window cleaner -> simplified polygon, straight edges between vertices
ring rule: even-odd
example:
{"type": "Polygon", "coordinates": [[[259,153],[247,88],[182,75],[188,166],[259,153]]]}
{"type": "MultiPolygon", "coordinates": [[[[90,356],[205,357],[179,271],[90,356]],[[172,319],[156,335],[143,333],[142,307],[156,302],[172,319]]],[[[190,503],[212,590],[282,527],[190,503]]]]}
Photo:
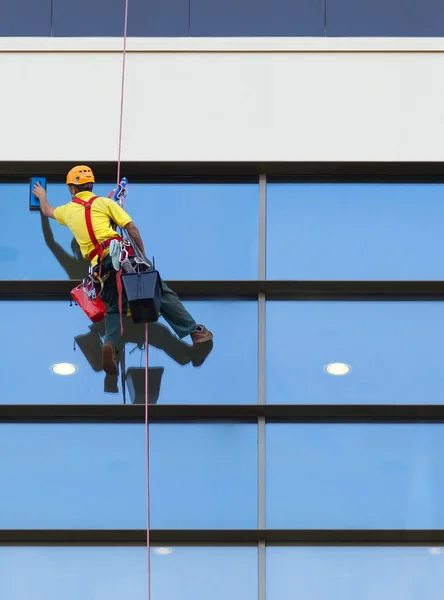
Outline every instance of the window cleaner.
{"type": "MultiPolygon", "coordinates": [[[[128,275],[140,273],[144,270],[153,271],[153,265],[147,260],[143,243],[139,230],[121,204],[123,199],[127,194],[127,180],[122,179],[111,198],[95,196],[92,191],[95,183],[94,174],[88,166],[80,165],[70,170],[65,180],[71,196],[71,201],[65,205],[53,208],[48,201],[46,191],[37,181],[32,189],[40,204],[40,209],[45,216],[55,219],[58,223],[69,228],[80,247],[83,256],[91,262],[88,275],[82,285],[83,296],[79,303],[88,316],[95,321],[105,318],[105,336],[102,348],[102,368],[108,375],[118,375],[117,359],[122,345],[122,324],[128,313],[129,303],[127,293],[121,279],[123,266],[128,275]],[[118,226],[122,234],[115,232],[118,226]]],[[[205,344],[212,345],[213,334],[205,327],[197,323],[185,308],[176,294],[159,278],[161,291],[160,300],[160,313],[181,340],[190,334],[193,345],[205,344]]]]}

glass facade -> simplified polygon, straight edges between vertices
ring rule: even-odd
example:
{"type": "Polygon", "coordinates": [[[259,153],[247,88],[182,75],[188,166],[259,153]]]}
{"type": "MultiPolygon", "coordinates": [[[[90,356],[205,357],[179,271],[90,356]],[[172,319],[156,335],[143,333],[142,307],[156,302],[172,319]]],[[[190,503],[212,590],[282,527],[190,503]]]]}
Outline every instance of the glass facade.
{"type": "Polygon", "coordinates": [[[266,338],[267,402],[279,404],[417,404],[419,399],[425,404],[442,404],[441,382],[442,374],[440,352],[444,331],[444,303],[437,301],[424,302],[402,301],[309,301],[305,302],[285,301],[270,301],[266,307],[266,338]],[[351,369],[346,377],[332,377],[326,370],[330,364],[344,363],[351,369]]]}
{"type": "Polygon", "coordinates": [[[271,600],[293,600],[296,588],[305,597],[315,600],[327,600],[339,598],[346,600],[358,598],[389,600],[396,598],[415,600],[419,598],[433,598],[443,584],[444,573],[443,569],[444,551],[443,547],[315,547],[269,547],[267,551],[267,597],[271,600]]]}
{"type": "Polygon", "coordinates": [[[444,217],[443,188],[442,184],[423,184],[313,183],[272,183],[267,188],[267,278],[279,280],[439,280],[444,279],[444,265],[440,258],[444,249],[444,241],[441,234],[441,224],[444,217]]]}
{"type": "MultiPolygon", "coordinates": [[[[145,427],[141,424],[0,424],[2,442],[10,454],[3,454],[0,460],[0,475],[5,491],[0,500],[0,528],[27,529],[141,529],[146,528],[145,481],[145,427]]],[[[256,511],[257,475],[257,427],[251,424],[155,424],[151,425],[150,450],[151,526],[157,529],[204,528],[255,528],[257,521],[256,511]]]]}
{"type": "MultiPolygon", "coordinates": [[[[126,209],[140,230],[148,255],[155,258],[156,265],[165,280],[217,280],[258,279],[258,207],[259,201],[258,184],[131,184],[126,209]]],[[[5,222],[20,221],[20,236],[14,228],[6,228],[1,243],[2,270],[1,279],[50,280],[82,278],[88,265],[81,255],[78,246],[69,230],[42,216],[39,211],[28,211],[29,184],[0,184],[0,198],[4,212],[5,222]]],[[[66,185],[47,183],[48,198],[54,207],[71,201],[66,185]]],[[[94,193],[108,197],[115,183],[95,185],[94,193]]]]}
{"type": "Polygon", "coordinates": [[[438,466],[444,457],[444,426],[439,424],[428,425],[414,424],[267,424],[266,429],[266,487],[267,527],[277,529],[444,529],[444,479],[438,466]]]}
{"type": "MultiPolygon", "coordinates": [[[[188,337],[180,340],[162,318],[149,326],[149,436],[145,424],[145,330],[127,319],[119,377],[105,376],[100,365],[104,323],[92,323],[77,305],[70,305],[69,289],[88,272],[69,231],[28,208],[29,186],[10,177],[0,184],[6,221],[21,224],[21,235],[12,227],[6,228],[1,242],[0,319],[3,344],[0,404],[1,476],[0,517],[0,596],[13,599],[147,598],[149,577],[152,600],[226,599],[283,600],[301,596],[316,600],[345,599],[434,598],[440,585],[444,549],[444,479],[440,469],[444,454],[444,415],[441,390],[442,300],[441,185],[436,183],[268,182],[265,176],[248,183],[200,180],[152,183],[140,175],[125,203],[164,279],[177,291],[188,311],[214,333],[214,343],[203,359],[188,337]],[[147,476],[149,482],[150,544],[147,552],[147,476]]],[[[48,177],[48,197],[57,206],[69,200],[65,186],[48,177]]],[[[107,196],[114,185],[101,183],[94,191],[107,196]]]]}
{"type": "MultiPolygon", "coordinates": [[[[91,323],[84,313],[66,299],[62,301],[2,301],[0,318],[3,335],[8,344],[8,351],[0,366],[0,372],[3,388],[0,403],[41,404],[44,392],[44,404],[121,404],[124,400],[135,405],[144,401],[145,330],[128,319],[125,324],[124,338],[125,360],[124,367],[126,376],[125,385],[119,380],[105,376],[101,369],[101,341],[104,335],[104,322],[91,323]],[[73,364],[77,371],[69,377],[59,376],[51,369],[61,363],[73,364]],[[33,361],[26,360],[22,353],[25,340],[33,351],[33,361]]],[[[193,366],[197,355],[191,344],[190,338],[179,340],[164,321],[151,324],[149,331],[149,353],[151,392],[151,401],[166,404],[209,404],[253,403],[257,401],[257,301],[222,300],[185,302],[185,307],[200,321],[208,324],[219,341],[205,361],[205,369],[193,366]],[[220,380],[225,380],[228,384],[221,387],[220,380]]]]}
{"type": "MultiPolygon", "coordinates": [[[[3,597],[13,599],[32,598],[36,600],[77,600],[81,598],[99,600],[121,600],[129,597],[133,600],[145,600],[147,596],[147,564],[146,549],[135,547],[20,547],[0,548],[0,577],[3,597]]],[[[209,597],[221,600],[241,594],[245,600],[255,600],[257,596],[257,551],[253,548],[223,547],[152,547],[151,552],[151,599],[158,600],[165,598],[205,600],[209,597]]]]}

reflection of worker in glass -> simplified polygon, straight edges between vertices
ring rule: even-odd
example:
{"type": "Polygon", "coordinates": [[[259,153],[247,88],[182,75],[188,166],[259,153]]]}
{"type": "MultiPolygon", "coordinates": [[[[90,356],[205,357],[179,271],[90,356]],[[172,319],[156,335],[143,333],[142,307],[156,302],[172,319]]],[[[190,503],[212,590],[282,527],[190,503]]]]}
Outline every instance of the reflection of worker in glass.
{"type": "MultiPolygon", "coordinates": [[[[76,166],[68,174],[66,180],[72,199],[80,200],[79,204],[72,201],[65,205],[54,209],[48,202],[46,192],[37,182],[33,191],[39,200],[42,213],[46,216],[54,219],[62,225],[68,226],[79,245],[84,258],[88,258],[95,270],[99,269],[99,254],[102,254],[100,275],[104,283],[102,297],[107,305],[107,314],[105,322],[105,341],[102,348],[102,365],[105,372],[115,376],[118,372],[116,356],[121,344],[119,306],[116,273],[109,251],[111,240],[117,239],[113,224],[125,229],[145,257],[145,250],[139,231],[129,215],[113,200],[102,197],[95,197],[92,191],[95,180],[93,173],[88,166],[76,166]],[[91,222],[89,229],[86,214],[89,209],[91,222]],[[93,235],[97,241],[97,246],[93,242],[93,235]]],[[[186,310],[176,294],[162,281],[162,293],[161,314],[181,339],[190,335],[194,345],[211,341],[213,336],[204,326],[198,325],[186,310]]],[[[128,303],[123,291],[123,315],[127,315],[128,303]]]]}
{"type": "Polygon", "coordinates": [[[55,241],[53,233],[50,226],[48,218],[41,213],[42,219],[42,229],[45,242],[66,273],[69,279],[83,279],[88,268],[88,261],[85,260],[82,255],[77,241],[73,237],[71,244],[72,254],[71,254],[55,241]]]}

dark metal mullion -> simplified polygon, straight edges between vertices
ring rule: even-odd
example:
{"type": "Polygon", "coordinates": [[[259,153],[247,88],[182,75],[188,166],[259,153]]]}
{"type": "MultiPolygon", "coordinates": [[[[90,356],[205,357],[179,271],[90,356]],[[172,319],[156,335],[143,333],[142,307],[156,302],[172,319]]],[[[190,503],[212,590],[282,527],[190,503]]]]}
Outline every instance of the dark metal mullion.
{"type": "MultiPolygon", "coordinates": [[[[304,281],[282,280],[278,281],[261,279],[257,280],[226,280],[167,281],[168,285],[184,298],[191,299],[223,299],[256,300],[260,294],[265,294],[268,300],[290,300],[310,301],[314,300],[337,301],[432,301],[444,299],[444,284],[439,281],[304,281]]],[[[0,300],[70,300],[70,290],[80,283],[75,280],[44,281],[24,280],[2,280],[0,284],[0,300]]]]}
{"type": "MultiPolygon", "coordinates": [[[[374,529],[346,530],[262,530],[258,529],[220,530],[169,530],[151,529],[150,534],[150,541],[153,545],[180,544],[217,544],[238,545],[281,544],[329,546],[368,545],[444,545],[444,530],[378,530],[374,529]]],[[[55,530],[0,530],[0,545],[43,545],[54,544],[77,545],[146,545],[146,530],[55,530]]]]}
{"type": "MultiPolygon", "coordinates": [[[[309,181],[373,183],[379,182],[422,183],[442,183],[443,162],[367,162],[358,161],[350,162],[282,161],[218,162],[126,161],[122,163],[122,171],[131,183],[138,183],[192,181],[200,182],[211,181],[256,181],[259,174],[266,173],[269,178],[309,181]]],[[[31,175],[47,177],[51,183],[65,183],[66,174],[73,164],[65,161],[0,161],[0,183],[28,182],[31,175]]],[[[115,174],[115,161],[96,161],[91,164],[98,180],[114,182],[115,174]]]]}
{"type": "MultiPolygon", "coordinates": [[[[258,419],[263,418],[265,422],[322,423],[398,423],[444,422],[444,405],[300,405],[285,404],[281,405],[267,404],[237,405],[164,405],[150,405],[150,420],[155,423],[170,422],[233,422],[258,423],[258,419]]],[[[42,405],[30,404],[26,405],[0,404],[0,423],[115,423],[144,423],[144,405],[66,405],[60,404],[42,405]]]]}

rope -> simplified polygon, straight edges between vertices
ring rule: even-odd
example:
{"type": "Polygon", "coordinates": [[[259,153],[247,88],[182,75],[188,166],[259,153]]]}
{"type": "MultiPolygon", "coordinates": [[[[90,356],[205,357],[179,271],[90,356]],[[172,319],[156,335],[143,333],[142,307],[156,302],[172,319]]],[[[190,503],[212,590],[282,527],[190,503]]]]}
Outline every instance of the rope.
{"type": "Polygon", "coordinates": [[[147,547],[148,569],[148,600],[150,600],[150,525],[150,493],[149,476],[150,472],[149,467],[149,429],[148,406],[148,401],[149,397],[148,390],[148,361],[149,350],[148,335],[148,322],[145,325],[145,348],[146,352],[145,371],[145,420],[146,442],[146,502],[147,536],[147,547]]]}
{"type": "MultiPolygon", "coordinates": [[[[126,58],[127,42],[128,13],[129,0],[125,0],[124,32],[124,42],[123,49],[122,66],[121,89],[120,118],[118,150],[117,175],[117,186],[119,185],[120,181],[121,153],[122,148],[123,126],[124,93],[125,87],[126,58]]],[[[124,202],[122,198],[122,209],[124,202]]]]}
{"type": "MultiPolygon", "coordinates": [[[[150,519],[150,496],[149,473],[149,434],[148,401],[149,397],[148,390],[148,347],[148,323],[145,326],[145,347],[146,351],[145,372],[145,410],[146,466],[146,507],[147,529],[147,550],[148,600],[150,600],[150,519]]],[[[125,86],[126,59],[127,41],[128,15],[128,10],[129,0],[125,0],[124,37],[122,63],[121,92],[119,133],[117,171],[117,187],[120,183],[121,167],[121,158],[123,131],[124,98],[125,86]]],[[[122,208],[124,208],[124,198],[122,198],[122,208]]]]}

